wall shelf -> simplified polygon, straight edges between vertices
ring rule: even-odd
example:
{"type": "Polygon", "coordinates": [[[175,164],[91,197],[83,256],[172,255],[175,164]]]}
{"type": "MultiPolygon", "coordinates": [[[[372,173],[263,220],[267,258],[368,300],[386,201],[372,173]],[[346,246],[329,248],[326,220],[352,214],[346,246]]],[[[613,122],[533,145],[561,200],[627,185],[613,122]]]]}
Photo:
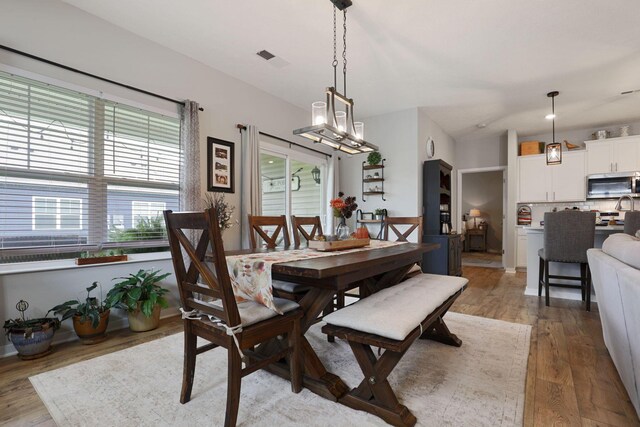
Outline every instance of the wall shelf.
{"type": "Polygon", "coordinates": [[[384,194],[385,194],[384,187],[384,169],[385,167],[384,162],[387,160],[383,158],[381,164],[375,165],[368,165],[365,160],[362,163],[362,198],[363,202],[366,201],[365,196],[381,196],[382,200],[386,201],[384,194]],[[366,172],[371,170],[377,170],[381,173],[375,172],[374,177],[370,174],[366,174],[366,172]],[[376,185],[372,186],[373,183],[380,183],[380,186],[376,185]]]}

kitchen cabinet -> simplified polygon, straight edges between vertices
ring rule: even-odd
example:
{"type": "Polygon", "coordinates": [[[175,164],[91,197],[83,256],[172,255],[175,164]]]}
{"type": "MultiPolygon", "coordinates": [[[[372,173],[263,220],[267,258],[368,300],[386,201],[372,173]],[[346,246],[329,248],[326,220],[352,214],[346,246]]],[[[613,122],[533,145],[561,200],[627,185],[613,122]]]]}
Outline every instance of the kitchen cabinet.
{"type": "Polygon", "coordinates": [[[516,255],[517,253],[516,260],[516,267],[527,267],[527,236],[525,228],[517,228],[517,236],[516,255]]]}
{"type": "Polygon", "coordinates": [[[640,170],[640,136],[634,136],[614,138],[606,140],[599,140],[585,141],[587,152],[587,175],[593,174],[623,172],[632,172],[640,170]]]}
{"type": "Polygon", "coordinates": [[[521,156],[518,161],[518,173],[519,177],[518,186],[518,198],[519,202],[531,203],[536,202],[564,202],[585,200],[586,183],[585,178],[585,150],[570,152],[562,152],[562,163],[558,165],[546,165],[546,155],[521,156]]]}

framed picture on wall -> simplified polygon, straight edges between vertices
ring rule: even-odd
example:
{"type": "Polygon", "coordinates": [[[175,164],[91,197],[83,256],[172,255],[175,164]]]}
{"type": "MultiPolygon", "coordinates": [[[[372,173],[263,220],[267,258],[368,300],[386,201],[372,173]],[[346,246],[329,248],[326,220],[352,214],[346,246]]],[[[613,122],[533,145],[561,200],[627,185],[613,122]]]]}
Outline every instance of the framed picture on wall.
{"type": "Polygon", "coordinates": [[[234,143],[207,136],[207,181],[208,191],[215,192],[219,192],[234,193],[234,143]]]}

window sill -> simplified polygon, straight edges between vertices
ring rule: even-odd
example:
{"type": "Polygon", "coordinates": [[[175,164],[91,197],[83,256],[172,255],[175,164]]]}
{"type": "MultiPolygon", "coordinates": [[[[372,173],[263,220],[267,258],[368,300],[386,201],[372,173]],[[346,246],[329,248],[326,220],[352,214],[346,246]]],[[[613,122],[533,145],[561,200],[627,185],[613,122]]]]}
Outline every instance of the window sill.
{"type": "Polygon", "coordinates": [[[0,265],[0,276],[5,275],[52,271],[91,268],[102,268],[114,265],[136,263],[161,260],[170,260],[172,255],[168,252],[161,252],[134,254],[128,254],[129,259],[124,261],[100,264],[84,265],[80,266],[75,264],[75,259],[49,261],[27,262],[23,263],[3,264],[0,265]]]}

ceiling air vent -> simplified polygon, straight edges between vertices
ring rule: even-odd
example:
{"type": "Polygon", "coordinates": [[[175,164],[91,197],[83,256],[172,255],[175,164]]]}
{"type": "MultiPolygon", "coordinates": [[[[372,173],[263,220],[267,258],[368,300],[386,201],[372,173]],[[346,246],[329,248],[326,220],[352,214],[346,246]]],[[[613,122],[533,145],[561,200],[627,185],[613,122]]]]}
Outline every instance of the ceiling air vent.
{"type": "Polygon", "coordinates": [[[262,51],[257,52],[257,55],[264,59],[268,61],[272,59],[276,56],[266,50],[262,50],[262,51]]]}

